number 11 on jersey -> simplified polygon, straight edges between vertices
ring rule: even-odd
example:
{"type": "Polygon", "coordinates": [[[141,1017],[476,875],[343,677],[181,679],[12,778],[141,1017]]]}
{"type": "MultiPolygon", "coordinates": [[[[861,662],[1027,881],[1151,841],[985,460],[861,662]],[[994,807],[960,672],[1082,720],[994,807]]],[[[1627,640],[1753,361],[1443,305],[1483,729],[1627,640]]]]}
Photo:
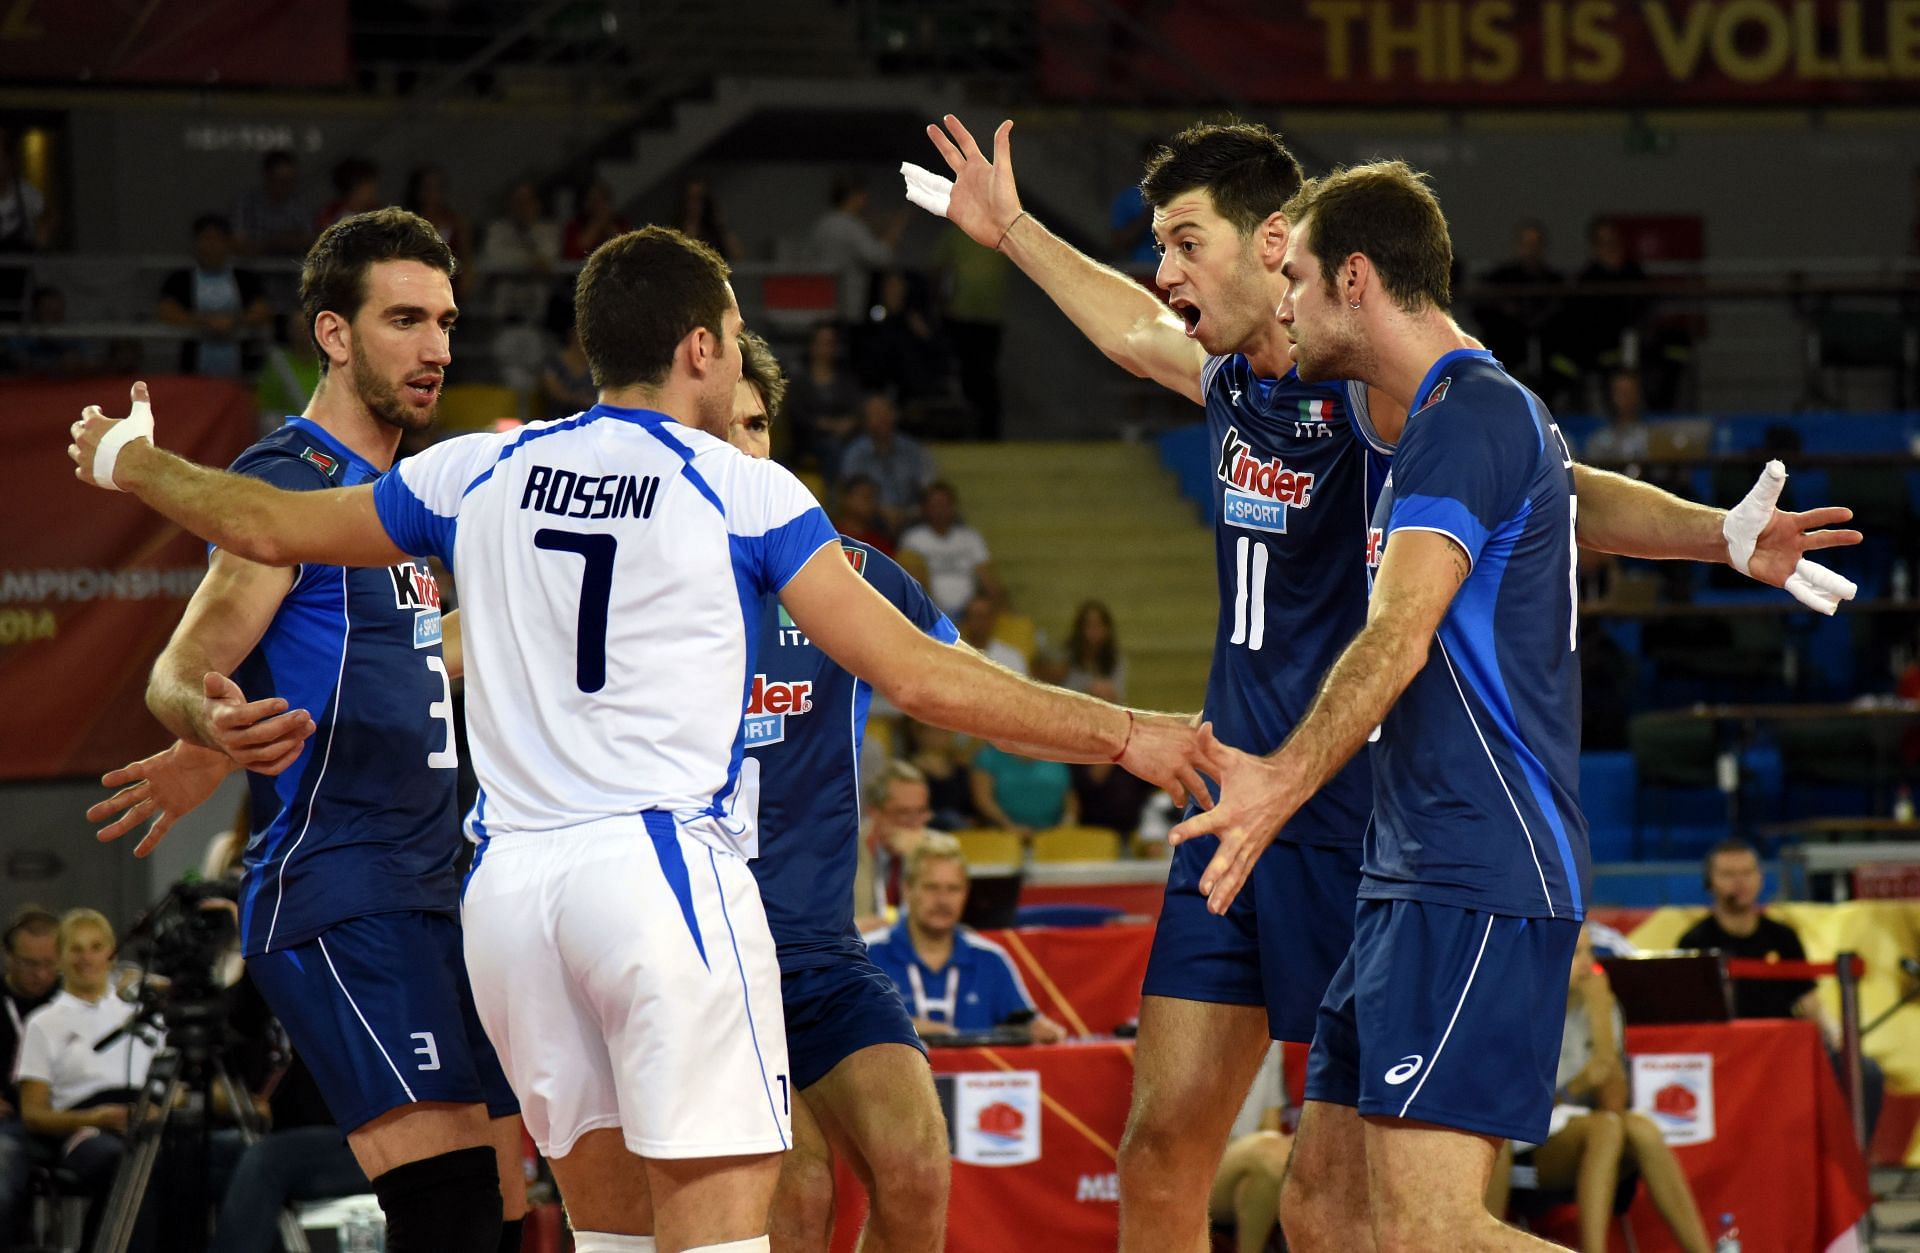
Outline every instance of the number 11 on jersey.
{"type": "Polygon", "coordinates": [[[1265,596],[1267,574],[1270,557],[1266,543],[1242,535],[1236,541],[1237,576],[1234,609],[1234,631],[1230,642],[1235,645],[1244,645],[1251,651],[1261,651],[1264,641],[1265,596]]]}

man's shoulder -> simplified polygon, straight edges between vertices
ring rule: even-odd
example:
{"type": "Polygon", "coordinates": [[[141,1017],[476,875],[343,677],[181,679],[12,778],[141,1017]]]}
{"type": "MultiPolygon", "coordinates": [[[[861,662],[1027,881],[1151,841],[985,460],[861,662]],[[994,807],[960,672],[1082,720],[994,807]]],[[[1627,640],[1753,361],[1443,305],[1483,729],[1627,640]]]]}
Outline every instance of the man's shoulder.
{"type": "Polygon", "coordinates": [[[1759,923],[1758,933],[1765,936],[1770,943],[1779,942],[1790,942],[1798,946],[1800,939],[1797,929],[1791,923],[1775,917],[1770,913],[1762,913],[1759,923]]]}

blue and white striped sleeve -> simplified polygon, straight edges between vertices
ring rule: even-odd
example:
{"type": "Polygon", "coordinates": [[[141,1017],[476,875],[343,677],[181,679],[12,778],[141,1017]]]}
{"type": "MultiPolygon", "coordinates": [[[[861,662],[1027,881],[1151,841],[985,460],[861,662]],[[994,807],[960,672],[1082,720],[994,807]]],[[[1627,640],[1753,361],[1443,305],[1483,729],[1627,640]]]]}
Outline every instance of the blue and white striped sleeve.
{"type": "Polygon", "coordinates": [[[822,508],[796,476],[775,462],[751,462],[749,489],[744,499],[728,502],[727,516],[734,546],[762,593],[778,593],[824,545],[839,543],[839,537],[822,508]]]}
{"type": "Polygon", "coordinates": [[[473,481],[495,460],[494,450],[502,441],[500,436],[477,434],[445,440],[405,460],[374,482],[374,497],[378,516],[396,546],[411,554],[435,556],[452,569],[457,518],[462,500],[473,481]]]}

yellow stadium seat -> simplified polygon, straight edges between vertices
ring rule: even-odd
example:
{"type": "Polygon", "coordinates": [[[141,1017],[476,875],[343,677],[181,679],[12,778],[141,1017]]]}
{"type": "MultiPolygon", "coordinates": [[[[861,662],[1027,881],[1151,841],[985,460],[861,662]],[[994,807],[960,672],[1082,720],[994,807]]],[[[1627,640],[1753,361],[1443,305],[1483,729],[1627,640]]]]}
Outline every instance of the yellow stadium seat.
{"type": "Polygon", "coordinates": [[[869,742],[875,743],[890,759],[896,756],[896,726],[893,718],[881,716],[870,716],[865,728],[864,738],[869,742]]]}
{"type": "Polygon", "coordinates": [[[825,507],[828,502],[826,481],[816,470],[797,470],[796,475],[814,498],[825,507]]]}
{"type": "Polygon", "coordinates": [[[1023,861],[1023,849],[1020,837],[1013,832],[994,828],[974,828],[952,833],[959,842],[969,866],[1020,866],[1023,861]]]}
{"type": "Polygon", "coordinates": [[[519,397],[511,387],[494,384],[459,384],[445,387],[439,401],[437,427],[441,433],[450,434],[493,430],[498,420],[518,418],[520,411],[519,397]]]}
{"type": "Polygon", "coordinates": [[[994,628],[993,638],[1014,648],[1031,664],[1034,657],[1037,640],[1037,626],[1030,616],[1002,612],[994,628]]]}
{"type": "Polygon", "coordinates": [[[1036,832],[1031,838],[1032,855],[1036,862],[1089,861],[1115,860],[1119,856],[1122,840],[1118,833],[1108,828],[1085,826],[1061,826],[1036,832]]]}

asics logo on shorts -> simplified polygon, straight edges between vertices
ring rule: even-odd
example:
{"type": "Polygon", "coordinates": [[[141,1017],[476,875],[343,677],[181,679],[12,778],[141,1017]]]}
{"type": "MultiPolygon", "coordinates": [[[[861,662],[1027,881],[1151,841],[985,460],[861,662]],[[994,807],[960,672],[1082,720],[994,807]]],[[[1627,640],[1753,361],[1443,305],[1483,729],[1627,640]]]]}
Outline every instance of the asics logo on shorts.
{"type": "Polygon", "coordinates": [[[1385,1073],[1385,1082],[1390,1085],[1399,1086],[1411,1080],[1419,1071],[1424,1063],[1424,1058],[1417,1055],[1409,1055],[1385,1073]]]}

